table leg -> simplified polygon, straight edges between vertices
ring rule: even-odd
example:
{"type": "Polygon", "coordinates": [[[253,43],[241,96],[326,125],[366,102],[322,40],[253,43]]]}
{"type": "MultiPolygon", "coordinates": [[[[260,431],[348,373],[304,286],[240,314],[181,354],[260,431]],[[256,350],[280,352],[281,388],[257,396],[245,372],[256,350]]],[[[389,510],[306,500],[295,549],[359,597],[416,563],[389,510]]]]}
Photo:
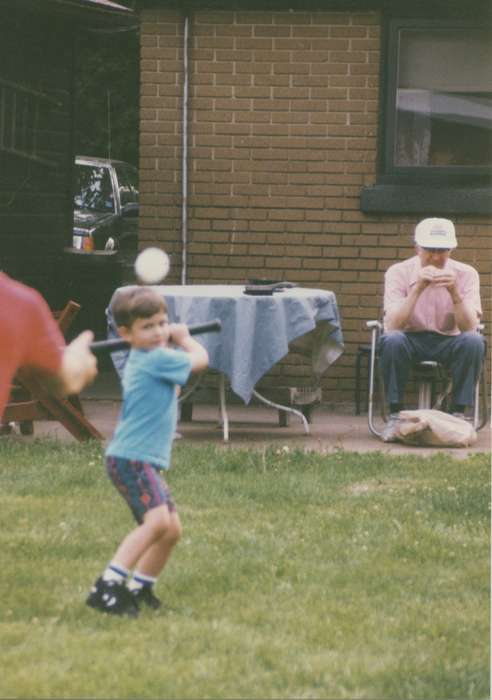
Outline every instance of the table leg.
{"type": "Polygon", "coordinates": [[[219,377],[219,391],[220,409],[220,413],[223,430],[223,436],[224,442],[229,442],[229,423],[226,404],[225,395],[225,376],[221,373],[219,377]]]}
{"type": "Polygon", "coordinates": [[[179,420],[181,422],[192,422],[193,404],[193,400],[189,400],[193,393],[200,387],[204,373],[201,373],[196,375],[189,385],[178,398],[178,402],[180,407],[179,420]]]}
{"type": "Polygon", "coordinates": [[[289,406],[281,405],[271,401],[265,397],[260,394],[257,390],[253,390],[253,395],[267,405],[276,409],[287,413],[291,413],[299,417],[303,424],[306,435],[310,433],[309,425],[307,420],[303,413],[289,406]]]}
{"type": "Polygon", "coordinates": [[[180,422],[192,422],[193,408],[193,402],[181,402],[180,405],[180,414],[179,418],[180,422]]]}

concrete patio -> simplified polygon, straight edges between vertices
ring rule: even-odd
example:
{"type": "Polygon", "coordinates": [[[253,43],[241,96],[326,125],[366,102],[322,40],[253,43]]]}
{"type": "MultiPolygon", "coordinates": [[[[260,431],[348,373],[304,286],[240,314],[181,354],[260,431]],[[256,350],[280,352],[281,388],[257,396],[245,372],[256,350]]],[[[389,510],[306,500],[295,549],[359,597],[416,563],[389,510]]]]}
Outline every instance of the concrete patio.
{"type": "MultiPolygon", "coordinates": [[[[336,408],[322,405],[314,411],[309,435],[305,434],[301,421],[295,416],[291,416],[287,427],[279,427],[277,410],[261,405],[255,404],[248,406],[232,403],[228,406],[230,439],[228,443],[224,443],[217,404],[197,404],[193,408],[193,422],[181,422],[178,427],[182,438],[194,444],[213,443],[231,448],[240,447],[260,448],[265,445],[313,450],[327,453],[338,450],[361,452],[374,452],[428,456],[436,453],[436,448],[413,447],[396,443],[383,443],[368,432],[367,415],[353,416],[351,406],[336,408]]],[[[86,416],[106,439],[110,437],[115,427],[121,403],[119,381],[114,371],[110,369],[101,372],[93,385],[82,394],[82,402],[86,416]]],[[[489,424],[479,432],[476,444],[467,448],[439,448],[456,458],[462,459],[473,453],[490,453],[491,443],[491,432],[489,424]]],[[[57,422],[40,422],[35,423],[35,437],[50,436],[62,440],[73,441],[73,437],[57,422]]]]}

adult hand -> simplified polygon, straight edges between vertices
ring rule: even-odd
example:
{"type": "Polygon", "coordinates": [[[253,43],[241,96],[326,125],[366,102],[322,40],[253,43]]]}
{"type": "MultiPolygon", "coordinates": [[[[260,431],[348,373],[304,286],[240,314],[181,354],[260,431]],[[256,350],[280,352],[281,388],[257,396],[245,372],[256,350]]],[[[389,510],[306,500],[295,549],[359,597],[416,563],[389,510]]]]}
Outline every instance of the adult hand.
{"type": "Polygon", "coordinates": [[[63,353],[62,364],[59,375],[65,393],[69,395],[78,393],[88,384],[94,379],[97,374],[97,361],[95,356],[91,352],[89,347],[94,338],[92,331],[84,331],[65,347],[63,353]]]}
{"type": "Polygon", "coordinates": [[[442,269],[440,270],[438,269],[434,277],[433,284],[437,287],[445,287],[449,289],[455,286],[456,282],[456,273],[452,270],[442,269]]]}
{"type": "Polygon", "coordinates": [[[422,267],[419,272],[417,284],[421,290],[425,289],[428,285],[434,282],[437,274],[439,273],[439,269],[432,265],[427,265],[429,266],[422,267]]]}

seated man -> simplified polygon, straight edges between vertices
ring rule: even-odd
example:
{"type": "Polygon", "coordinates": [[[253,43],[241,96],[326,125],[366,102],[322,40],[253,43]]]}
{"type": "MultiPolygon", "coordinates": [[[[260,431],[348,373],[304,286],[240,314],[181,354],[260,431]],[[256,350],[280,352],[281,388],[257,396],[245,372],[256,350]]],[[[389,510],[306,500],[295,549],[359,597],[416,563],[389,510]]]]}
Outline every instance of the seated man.
{"type": "Polygon", "coordinates": [[[420,222],[415,229],[416,256],[390,266],[385,275],[384,306],[384,332],[380,339],[379,349],[380,363],[390,415],[381,438],[387,442],[394,441],[399,412],[403,407],[404,392],[412,364],[424,360],[440,361],[452,374],[452,414],[463,416],[466,407],[473,403],[474,389],[480,373],[485,347],[484,338],[476,329],[482,315],[478,272],[471,266],[451,259],[451,252],[457,245],[454,224],[449,219],[429,218],[420,222]]]}

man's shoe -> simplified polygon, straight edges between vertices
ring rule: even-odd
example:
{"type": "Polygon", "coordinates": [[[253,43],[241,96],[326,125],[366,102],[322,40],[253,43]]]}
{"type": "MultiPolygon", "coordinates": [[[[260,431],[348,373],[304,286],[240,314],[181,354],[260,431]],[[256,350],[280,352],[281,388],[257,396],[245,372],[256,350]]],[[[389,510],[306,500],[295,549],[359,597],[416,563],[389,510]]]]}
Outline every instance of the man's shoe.
{"type": "Polygon", "coordinates": [[[381,434],[381,439],[385,442],[395,442],[399,441],[398,427],[399,421],[399,414],[397,413],[390,414],[387,422],[381,434]]]}
{"type": "Polygon", "coordinates": [[[137,602],[124,583],[113,580],[105,581],[100,576],[97,580],[91,590],[86,602],[88,606],[105,613],[116,615],[132,617],[137,617],[139,611],[137,602]]]}
{"type": "Polygon", "coordinates": [[[154,594],[151,586],[142,586],[142,587],[131,592],[132,597],[137,601],[137,604],[144,603],[149,607],[155,610],[161,607],[162,603],[154,594]]]}

